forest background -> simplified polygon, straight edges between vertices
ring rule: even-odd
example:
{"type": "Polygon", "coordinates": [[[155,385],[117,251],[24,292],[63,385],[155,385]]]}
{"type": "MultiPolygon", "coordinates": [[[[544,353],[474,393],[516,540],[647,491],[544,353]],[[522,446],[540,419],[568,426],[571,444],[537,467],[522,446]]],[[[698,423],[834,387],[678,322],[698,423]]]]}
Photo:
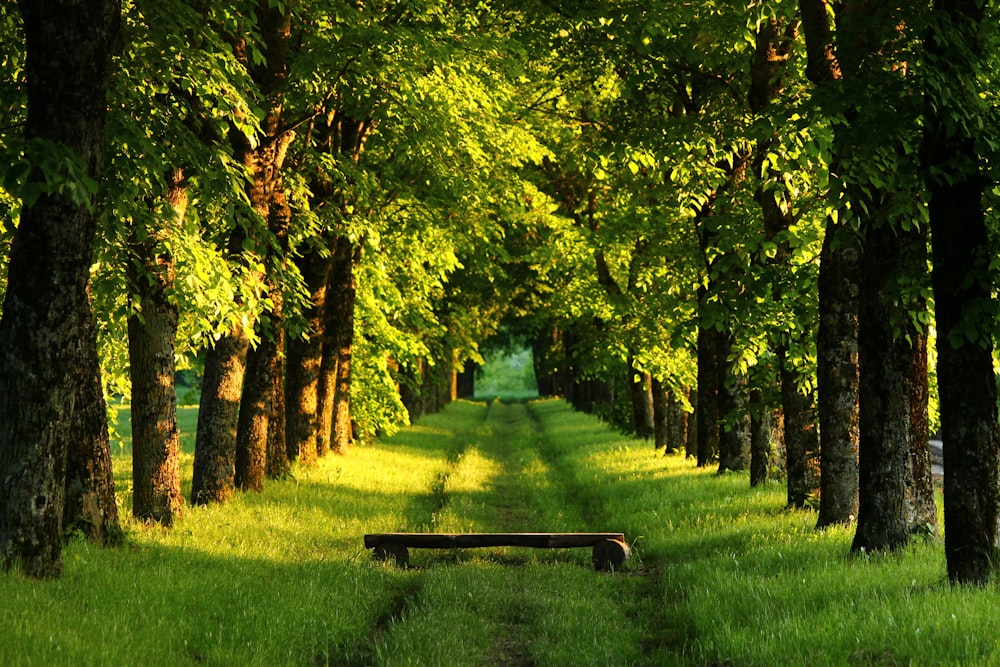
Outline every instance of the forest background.
{"type": "Polygon", "coordinates": [[[75,525],[99,542],[112,539],[119,525],[109,462],[105,396],[131,396],[134,516],[170,526],[181,511],[175,373],[198,354],[204,359],[191,498],[194,504],[223,502],[330,452],[346,453],[354,440],[386,432],[469,391],[468,377],[500,333],[531,345],[539,388],[724,471],[750,467],[755,482],[783,468],[790,507],[818,504],[820,526],[857,523],[854,551],[894,550],[938,529],[927,437],[940,419],[945,445],[945,544],[951,581],[985,583],[997,562],[1000,450],[993,351],[996,324],[994,215],[996,20],[989,5],[971,0],[880,7],[864,2],[641,3],[260,1],[223,3],[23,0],[0,7],[1,226],[7,246],[0,346],[0,557],[37,577],[60,574],[62,535],[75,525]]]}

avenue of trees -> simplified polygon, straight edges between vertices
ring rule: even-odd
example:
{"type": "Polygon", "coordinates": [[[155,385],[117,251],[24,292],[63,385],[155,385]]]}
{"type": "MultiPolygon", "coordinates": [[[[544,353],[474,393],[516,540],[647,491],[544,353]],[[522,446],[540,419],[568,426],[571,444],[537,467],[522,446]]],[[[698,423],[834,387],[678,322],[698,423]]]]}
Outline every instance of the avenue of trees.
{"type": "Polygon", "coordinates": [[[106,397],[127,397],[132,405],[134,517],[170,526],[188,504],[217,503],[328,456],[468,394],[486,342],[508,335],[531,345],[539,388],[722,472],[750,469],[751,484],[781,474],[787,481],[789,507],[816,506],[818,526],[857,524],[853,551],[886,551],[938,532],[928,436],[940,427],[945,445],[945,548],[951,581],[982,584],[994,577],[1000,516],[1000,440],[995,373],[997,220],[996,214],[998,18],[989,3],[966,0],[882,4],[859,0],[521,2],[280,0],[20,0],[0,6],[0,561],[38,577],[59,576],[63,535],[72,528],[106,544],[121,531],[111,475],[106,397]],[[179,368],[203,365],[192,495],[181,498],[175,377],[179,368]]]}

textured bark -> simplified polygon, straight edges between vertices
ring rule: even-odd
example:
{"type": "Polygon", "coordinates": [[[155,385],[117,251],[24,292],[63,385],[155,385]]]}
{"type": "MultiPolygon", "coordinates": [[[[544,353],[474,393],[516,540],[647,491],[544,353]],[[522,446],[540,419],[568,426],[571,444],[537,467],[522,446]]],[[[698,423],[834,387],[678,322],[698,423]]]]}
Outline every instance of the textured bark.
{"type": "Polygon", "coordinates": [[[235,487],[240,490],[263,491],[267,459],[267,446],[271,397],[271,378],[269,370],[269,363],[272,355],[268,351],[262,350],[264,342],[247,353],[246,375],[244,380],[242,396],[239,406],[237,425],[234,477],[235,487]]]}
{"type": "Polygon", "coordinates": [[[167,174],[164,219],[159,221],[155,229],[143,230],[143,234],[134,233],[130,249],[132,256],[129,273],[133,292],[130,296],[135,312],[128,318],[128,329],[131,385],[133,470],[133,516],[171,526],[181,513],[182,503],[179,460],[180,446],[177,418],[175,375],[175,345],[179,319],[179,307],[169,299],[175,276],[173,260],[160,244],[169,231],[177,228],[185,215],[187,204],[186,186],[182,170],[176,169],[167,174]]]}
{"type": "MultiPolygon", "coordinates": [[[[858,390],[857,311],[858,287],[857,283],[859,250],[855,236],[840,224],[828,220],[821,256],[819,283],[820,323],[817,339],[817,382],[821,442],[820,446],[821,494],[819,526],[855,521],[857,515],[858,461],[858,390]]],[[[827,3],[823,0],[799,0],[807,50],[807,76],[817,87],[829,89],[831,83],[844,77],[833,43],[827,3]]],[[[840,172],[838,155],[853,148],[841,142],[835,145],[834,164],[829,168],[832,175],[840,172]]],[[[864,46],[845,38],[844,42],[861,52],[864,46]]],[[[856,60],[849,60],[852,72],[856,70],[856,60]]]]}
{"type": "MultiPolygon", "coordinates": [[[[326,306],[327,310],[325,323],[327,339],[331,344],[330,362],[324,349],[324,363],[333,365],[334,396],[330,406],[332,412],[329,418],[330,428],[330,449],[339,454],[346,453],[353,441],[350,411],[351,389],[351,367],[353,350],[356,289],[354,278],[354,250],[350,241],[345,237],[339,237],[336,242],[328,288],[326,306]]],[[[448,374],[447,386],[450,393],[451,366],[443,363],[448,374]]],[[[325,365],[324,375],[330,370],[325,365]]]]}
{"type": "MultiPolygon", "coordinates": [[[[63,516],[64,531],[79,530],[90,541],[103,545],[119,543],[122,536],[115,494],[108,429],[106,405],[103,394],[98,356],[96,348],[85,355],[88,366],[78,368],[81,390],[73,416],[74,421],[71,431],[75,436],[68,449],[65,502],[63,516]]],[[[97,338],[92,332],[86,336],[88,346],[97,338]]],[[[93,330],[92,319],[87,326],[93,330]]]]}
{"type": "Polygon", "coordinates": [[[859,313],[860,397],[860,454],[858,526],[852,546],[852,551],[880,551],[897,549],[907,545],[914,531],[935,531],[936,521],[928,441],[926,337],[912,327],[909,310],[919,307],[898,298],[898,284],[907,271],[926,264],[926,239],[922,233],[897,230],[887,224],[868,226],[865,233],[859,313]]]}
{"type": "Polygon", "coordinates": [[[301,337],[289,338],[286,345],[287,354],[286,369],[286,432],[288,456],[305,465],[315,464],[317,457],[318,404],[320,366],[322,358],[322,315],[325,303],[327,276],[329,269],[329,258],[322,257],[319,252],[310,252],[299,261],[299,268],[310,291],[310,305],[304,310],[308,329],[301,337]]]}
{"type": "MultiPolygon", "coordinates": [[[[937,369],[944,448],[944,491],[945,551],[950,582],[982,585],[994,578],[1000,558],[998,551],[1000,514],[1000,435],[998,431],[996,381],[993,369],[993,286],[991,276],[991,245],[983,209],[983,193],[987,185],[974,138],[961,132],[970,125],[955,122],[948,116],[969,111],[946,104],[937,91],[931,90],[925,98],[928,106],[923,149],[924,168],[931,197],[929,206],[931,226],[938,363],[937,369]]],[[[957,105],[973,86],[965,87],[985,60],[977,34],[983,18],[983,6],[973,0],[954,0],[935,3],[935,18],[942,21],[926,38],[930,79],[947,92],[952,105],[957,105]]]]}
{"type": "MultiPolygon", "coordinates": [[[[92,371],[97,367],[96,349],[87,290],[96,220],[87,205],[65,192],[52,192],[24,204],[11,249],[6,293],[0,325],[0,569],[17,566],[32,577],[55,577],[61,573],[67,455],[75,425],[92,421],[74,416],[76,402],[94,398],[92,371]]],[[[28,108],[24,137],[59,145],[80,158],[88,176],[98,180],[103,147],[108,65],[119,27],[121,4],[112,0],[19,0],[27,52],[25,68],[28,108]]],[[[36,170],[28,178],[38,185],[46,176],[36,170]]]]}
{"type": "Polygon", "coordinates": [[[857,515],[859,418],[859,378],[857,345],[859,252],[856,240],[850,231],[829,223],[822,250],[819,282],[820,324],[817,340],[817,379],[820,434],[821,503],[818,524],[822,526],[855,521],[857,515]]]}
{"type": "Polygon", "coordinates": [[[166,290],[172,278],[168,272],[136,277],[133,297],[139,312],[128,318],[128,342],[131,380],[133,471],[133,515],[138,519],[170,526],[181,515],[182,502],[179,465],[180,443],[176,419],[176,405],[174,351],[179,315],[177,306],[168,300],[166,290]]]}
{"type": "Polygon", "coordinates": [[[198,505],[228,501],[234,491],[235,477],[236,435],[249,341],[242,329],[236,329],[221,337],[209,350],[206,357],[198,419],[192,490],[192,503],[198,505]]]}

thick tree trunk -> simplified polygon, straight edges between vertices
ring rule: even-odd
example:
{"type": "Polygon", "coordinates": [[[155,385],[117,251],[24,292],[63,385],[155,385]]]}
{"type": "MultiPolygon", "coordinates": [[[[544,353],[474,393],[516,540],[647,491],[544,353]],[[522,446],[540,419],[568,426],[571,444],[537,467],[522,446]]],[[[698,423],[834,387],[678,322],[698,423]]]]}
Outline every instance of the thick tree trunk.
{"type": "MultiPolygon", "coordinates": [[[[768,480],[773,449],[771,441],[772,437],[772,423],[771,414],[768,410],[761,408],[751,413],[751,446],[750,471],[750,486],[754,487],[768,480]]],[[[755,389],[751,393],[751,401],[758,406],[763,402],[761,392],[755,389]]]]}
{"type": "MultiPolygon", "coordinates": [[[[80,530],[90,541],[101,544],[112,544],[120,542],[122,535],[116,501],[108,431],[107,414],[101,381],[101,374],[96,348],[86,354],[87,366],[80,366],[79,381],[82,388],[73,417],[74,421],[71,430],[75,437],[68,450],[66,488],[63,518],[64,531],[80,530]]],[[[88,346],[96,340],[96,336],[90,332],[86,337],[88,346]]],[[[92,319],[88,326],[93,330],[92,319]]]]}
{"type": "Polygon", "coordinates": [[[983,194],[988,182],[982,173],[982,160],[976,153],[976,138],[964,133],[972,124],[954,122],[980,105],[971,81],[986,65],[979,34],[985,6],[973,0],[954,0],[934,5],[938,21],[926,41],[928,79],[936,86],[926,93],[927,115],[923,148],[924,170],[929,189],[938,363],[937,368],[944,449],[944,494],[945,550],[950,582],[983,585],[993,579],[1000,559],[998,551],[1000,515],[1000,432],[998,428],[996,379],[993,367],[994,292],[991,241],[983,210],[983,194]]]}
{"type": "Polygon", "coordinates": [[[235,480],[236,436],[249,341],[242,329],[235,329],[219,339],[207,352],[198,417],[192,491],[192,503],[198,505],[228,501],[233,492],[235,480]]]}
{"type": "MultiPolygon", "coordinates": [[[[75,402],[95,398],[92,378],[81,377],[98,366],[87,288],[96,220],[89,206],[66,191],[41,194],[35,202],[25,201],[11,250],[7,286],[0,325],[0,568],[9,569],[16,564],[32,577],[55,577],[61,573],[67,454],[76,424],[87,422],[74,417],[75,402]]],[[[25,138],[50,142],[80,159],[87,176],[99,180],[104,134],[108,65],[118,32],[121,8],[115,0],[19,0],[26,41],[25,75],[28,105],[25,138]]],[[[36,169],[28,179],[41,186],[46,176],[36,169]]]]}
{"type": "Polygon", "coordinates": [[[926,337],[912,326],[910,312],[920,306],[899,300],[899,285],[902,276],[926,264],[926,239],[922,233],[898,230],[886,224],[868,226],[865,233],[859,308],[860,402],[860,460],[858,526],[852,546],[852,551],[876,551],[893,550],[907,545],[913,532],[936,529],[936,520],[928,442],[926,337]]]}

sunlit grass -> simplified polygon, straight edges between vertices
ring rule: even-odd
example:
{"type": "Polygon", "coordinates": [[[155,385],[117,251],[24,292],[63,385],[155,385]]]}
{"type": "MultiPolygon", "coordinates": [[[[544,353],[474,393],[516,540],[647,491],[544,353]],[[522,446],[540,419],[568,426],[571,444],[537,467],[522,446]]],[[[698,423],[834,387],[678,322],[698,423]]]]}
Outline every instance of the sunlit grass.
{"type": "MultiPolygon", "coordinates": [[[[786,665],[1000,664],[993,624],[997,586],[971,590],[947,586],[941,541],[929,542],[889,556],[850,557],[851,528],[816,529],[814,512],[785,510],[785,488],[776,482],[751,490],[746,474],[718,475],[679,456],[664,456],[555,400],[509,404],[460,401],[383,441],[321,460],[315,468],[294,467],[292,479],[269,482],[264,493],[237,494],[226,506],[188,507],[173,531],[128,522],[128,546],[104,551],[77,540],[66,548],[63,579],[38,583],[13,574],[0,575],[0,665],[483,665],[786,665]],[[410,570],[373,562],[361,541],[364,533],[393,531],[494,532],[623,531],[635,552],[623,572],[609,575],[592,570],[589,549],[541,550],[504,548],[455,551],[412,550],[410,570]]],[[[114,454],[123,509],[129,506],[130,446],[127,440],[114,454]]],[[[189,486],[195,411],[183,409],[185,486],[189,486]]]]}

